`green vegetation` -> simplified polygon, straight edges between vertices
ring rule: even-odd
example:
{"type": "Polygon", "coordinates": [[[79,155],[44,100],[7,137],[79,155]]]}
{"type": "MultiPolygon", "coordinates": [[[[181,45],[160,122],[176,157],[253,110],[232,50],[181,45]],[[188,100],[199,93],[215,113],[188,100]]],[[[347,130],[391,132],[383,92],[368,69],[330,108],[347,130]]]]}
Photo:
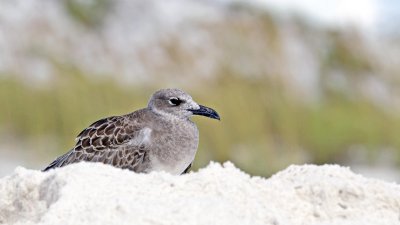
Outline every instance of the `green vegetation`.
{"type": "Polygon", "coordinates": [[[64,7],[68,14],[79,23],[88,27],[89,28],[94,28],[100,25],[103,21],[108,11],[110,11],[112,7],[112,2],[108,0],[81,1],[77,0],[63,0],[64,7]]]}
{"type": "MultiPolygon", "coordinates": [[[[264,78],[245,78],[232,74],[221,74],[213,85],[202,83],[192,90],[188,90],[199,102],[214,107],[220,114],[223,120],[219,122],[198,117],[193,119],[198,123],[201,133],[200,151],[195,164],[196,168],[203,166],[210,160],[222,161],[231,160],[244,169],[254,174],[268,175],[293,163],[314,162],[318,163],[341,162],[348,148],[354,145],[361,145],[373,152],[388,146],[400,149],[400,142],[398,136],[400,129],[400,118],[386,113],[366,100],[351,101],[339,94],[328,94],[322,101],[315,104],[303,103],[283,90],[283,86],[276,80],[264,78]]],[[[145,106],[149,95],[159,86],[141,88],[135,87],[123,88],[110,79],[93,80],[70,70],[70,76],[65,75],[54,81],[51,87],[29,87],[13,78],[0,80],[0,100],[2,107],[0,111],[0,126],[22,139],[35,138],[43,136],[50,137],[59,143],[58,148],[49,154],[56,155],[66,151],[73,146],[74,137],[82,129],[95,120],[106,116],[126,113],[145,106]]],[[[39,144],[31,149],[39,149],[43,147],[39,144]]]]}

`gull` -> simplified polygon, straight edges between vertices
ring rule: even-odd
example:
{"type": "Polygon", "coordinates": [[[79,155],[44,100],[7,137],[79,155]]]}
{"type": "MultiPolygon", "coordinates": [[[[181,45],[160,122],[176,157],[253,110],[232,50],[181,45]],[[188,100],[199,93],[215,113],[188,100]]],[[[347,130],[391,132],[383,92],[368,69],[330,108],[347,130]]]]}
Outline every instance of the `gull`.
{"type": "Polygon", "coordinates": [[[190,95],[178,89],[161,89],[153,94],[150,99],[147,107],[122,116],[114,116],[98,120],[85,129],[77,136],[75,147],[65,154],[57,158],[42,171],[44,171],[82,161],[91,162],[99,162],[111,165],[118,168],[127,169],[141,173],[148,173],[154,171],[164,171],[173,174],[182,174],[188,172],[195,157],[199,141],[199,132],[195,123],[190,120],[191,115],[199,115],[208,117],[214,119],[220,120],[218,113],[211,108],[196,103],[190,95]]]}

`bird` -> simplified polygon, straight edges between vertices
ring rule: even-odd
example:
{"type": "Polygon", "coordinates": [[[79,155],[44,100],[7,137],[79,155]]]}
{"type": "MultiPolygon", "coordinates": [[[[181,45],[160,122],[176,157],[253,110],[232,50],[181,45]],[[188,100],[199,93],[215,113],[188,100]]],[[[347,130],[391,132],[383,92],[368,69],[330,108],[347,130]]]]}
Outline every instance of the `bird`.
{"type": "Polygon", "coordinates": [[[149,173],[153,171],[162,171],[176,175],[187,173],[190,169],[196,154],[199,142],[199,132],[195,123],[190,120],[191,116],[198,115],[220,120],[220,117],[214,109],[196,103],[190,95],[179,89],[173,88],[157,90],[149,99],[147,107],[121,116],[113,116],[101,119],[93,123],[78,134],[75,146],[69,151],[63,155],[57,158],[44,169],[41,171],[48,171],[52,169],[83,161],[90,162],[99,162],[111,165],[118,168],[125,169],[140,173],[149,173]]]}

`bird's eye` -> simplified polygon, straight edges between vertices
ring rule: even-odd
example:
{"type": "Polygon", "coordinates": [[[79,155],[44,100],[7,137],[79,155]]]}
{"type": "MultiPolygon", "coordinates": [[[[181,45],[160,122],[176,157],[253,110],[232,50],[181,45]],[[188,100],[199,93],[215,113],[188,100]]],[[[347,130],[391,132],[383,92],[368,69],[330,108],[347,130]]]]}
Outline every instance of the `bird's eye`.
{"type": "Polygon", "coordinates": [[[183,101],[178,98],[172,97],[174,98],[170,98],[169,100],[169,103],[174,106],[177,106],[181,104],[182,102],[183,101]]]}

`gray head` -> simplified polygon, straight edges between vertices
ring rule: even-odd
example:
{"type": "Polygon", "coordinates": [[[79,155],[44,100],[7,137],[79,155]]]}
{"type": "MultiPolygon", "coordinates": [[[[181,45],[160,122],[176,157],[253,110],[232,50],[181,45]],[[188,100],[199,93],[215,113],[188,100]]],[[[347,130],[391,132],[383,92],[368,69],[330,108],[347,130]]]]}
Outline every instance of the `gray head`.
{"type": "Polygon", "coordinates": [[[154,112],[159,114],[177,117],[179,118],[186,119],[193,115],[200,115],[208,117],[219,120],[220,118],[217,112],[211,108],[200,105],[195,102],[190,95],[178,89],[161,89],[153,94],[149,101],[148,106],[154,112]]]}

